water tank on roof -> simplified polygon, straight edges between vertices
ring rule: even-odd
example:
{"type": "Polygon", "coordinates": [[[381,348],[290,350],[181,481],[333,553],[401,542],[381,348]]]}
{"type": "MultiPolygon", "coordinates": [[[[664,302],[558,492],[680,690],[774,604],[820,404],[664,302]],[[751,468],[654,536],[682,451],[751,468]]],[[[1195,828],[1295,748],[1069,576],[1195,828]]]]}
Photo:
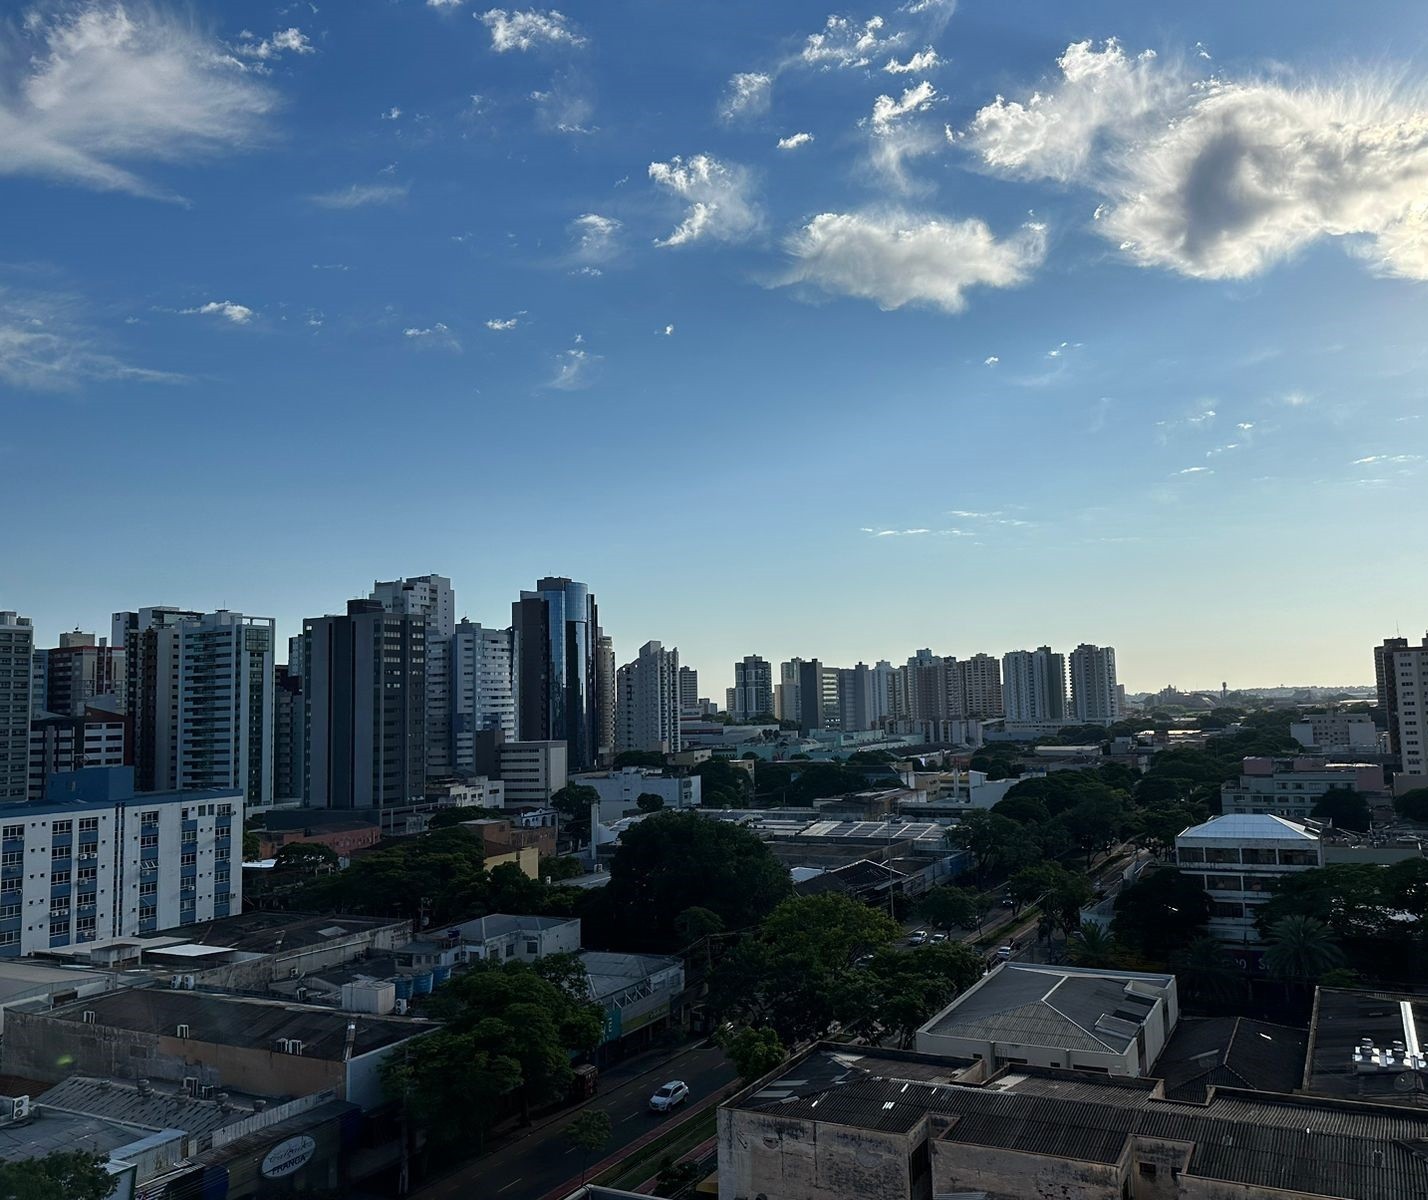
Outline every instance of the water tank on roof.
{"type": "Polygon", "coordinates": [[[402,1000],[409,1000],[413,993],[413,982],[411,976],[400,976],[394,981],[396,998],[402,1000]]]}
{"type": "Polygon", "coordinates": [[[411,978],[413,995],[424,995],[432,993],[433,983],[432,972],[428,971],[416,974],[411,978]]]}

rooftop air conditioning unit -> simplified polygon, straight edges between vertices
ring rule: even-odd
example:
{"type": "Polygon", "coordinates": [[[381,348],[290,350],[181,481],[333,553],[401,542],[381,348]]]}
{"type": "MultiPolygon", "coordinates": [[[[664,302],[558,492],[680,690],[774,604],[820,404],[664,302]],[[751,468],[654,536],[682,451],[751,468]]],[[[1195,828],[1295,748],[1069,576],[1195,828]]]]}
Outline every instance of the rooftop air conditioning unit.
{"type": "Polygon", "coordinates": [[[184,1022],[176,1025],[176,1037],[182,1039],[187,1039],[190,1034],[190,1026],[184,1022]]]}
{"type": "Polygon", "coordinates": [[[193,1098],[197,1094],[198,1086],[198,1081],[197,1077],[188,1076],[183,1078],[183,1093],[193,1098]]]}
{"type": "Polygon", "coordinates": [[[83,1023],[88,1024],[95,1024],[97,1019],[97,1014],[95,1010],[85,1010],[82,1014],[83,1023]]]}

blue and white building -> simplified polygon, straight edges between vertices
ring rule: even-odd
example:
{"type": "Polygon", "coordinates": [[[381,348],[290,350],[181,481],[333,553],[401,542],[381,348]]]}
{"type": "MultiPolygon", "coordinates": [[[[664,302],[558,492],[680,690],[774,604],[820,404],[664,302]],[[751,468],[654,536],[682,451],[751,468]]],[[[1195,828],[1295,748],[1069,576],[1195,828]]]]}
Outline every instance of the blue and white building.
{"type": "Polygon", "coordinates": [[[0,816],[0,957],[13,957],[77,943],[156,932],[240,913],[242,906],[241,849],[245,798],[242,788],[135,793],[133,767],[117,767],[54,774],[49,780],[44,801],[6,808],[0,816]]]}

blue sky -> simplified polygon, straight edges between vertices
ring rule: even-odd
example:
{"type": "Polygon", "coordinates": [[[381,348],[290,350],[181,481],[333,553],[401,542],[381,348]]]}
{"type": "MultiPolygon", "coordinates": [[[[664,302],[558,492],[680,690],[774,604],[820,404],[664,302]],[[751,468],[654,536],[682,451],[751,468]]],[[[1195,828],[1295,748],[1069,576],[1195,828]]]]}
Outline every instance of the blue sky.
{"type": "Polygon", "coordinates": [[[1423,555],[1428,345],[1428,6],[1414,3],[1199,5],[914,0],[872,7],[614,0],[534,10],[426,0],[339,3],[14,4],[0,20],[0,467],[7,512],[0,604],[34,616],[42,641],[140,604],[221,605],[278,618],[285,634],[386,577],[448,573],[471,619],[505,623],[514,594],[548,572],[589,581],[623,662],[649,637],[677,646],[719,698],[736,656],[902,659],[921,645],[958,655],[1041,644],[1114,643],[1129,687],[1368,680],[1373,641],[1428,625],[1428,562],[1423,555]]]}

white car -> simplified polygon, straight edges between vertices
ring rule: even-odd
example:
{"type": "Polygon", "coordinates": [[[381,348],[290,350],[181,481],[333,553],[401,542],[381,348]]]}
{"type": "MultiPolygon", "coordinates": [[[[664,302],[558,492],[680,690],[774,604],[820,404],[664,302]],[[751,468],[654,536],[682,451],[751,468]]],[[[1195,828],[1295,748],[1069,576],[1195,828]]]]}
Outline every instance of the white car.
{"type": "Polygon", "coordinates": [[[649,1099],[649,1109],[654,1112],[665,1113],[670,1111],[687,1100],[689,1093],[689,1088],[684,1081],[675,1080],[664,1083],[649,1099]]]}
{"type": "Polygon", "coordinates": [[[928,938],[928,933],[924,930],[915,930],[908,939],[908,945],[919,946],[927,942],[928,938]]]}

